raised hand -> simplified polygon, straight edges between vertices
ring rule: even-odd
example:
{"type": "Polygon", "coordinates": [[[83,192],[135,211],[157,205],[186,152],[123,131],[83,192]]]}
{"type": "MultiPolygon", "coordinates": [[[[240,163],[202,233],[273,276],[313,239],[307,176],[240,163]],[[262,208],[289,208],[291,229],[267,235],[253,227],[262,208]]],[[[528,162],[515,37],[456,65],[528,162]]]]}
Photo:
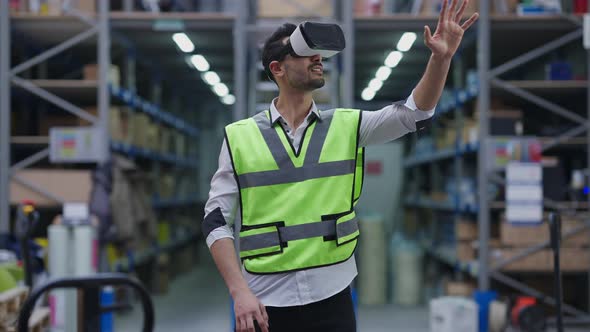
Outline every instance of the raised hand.
{"type": "Polygon", "coordinates": [[[445,59],[451,58],[456,52],[462,40],[464,33],[478,18],[479,14],[475,13],[461,25],[460,23],[465,9],[470,0],[464,0],[461,6],[458,10],[456,8],[459,0],[441,0],[443,1],[438,23],[433,36],[428,26],[424,26],[424,41],[426,45],[432,52],[434,56],[445,59]],[[448,7],[448,1],[452,1],[449,9],[448,7]]]}

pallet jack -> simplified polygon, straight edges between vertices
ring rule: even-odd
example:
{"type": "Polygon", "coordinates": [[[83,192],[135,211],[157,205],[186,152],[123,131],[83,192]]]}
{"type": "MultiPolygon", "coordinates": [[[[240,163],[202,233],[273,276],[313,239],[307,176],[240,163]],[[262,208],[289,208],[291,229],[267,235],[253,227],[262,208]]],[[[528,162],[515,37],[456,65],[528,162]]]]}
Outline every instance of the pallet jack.
{"type": "Polygon", "coordinates": [[[26,283],[32,290],[21,309],[18,319],[17,332],[28,332],[28,322],[37,301],[43,294],[56,289],[76,289],[82,291],[83,297],[80,309],[83,315],[82,330],[86,332],[102,332],[101,325],[101,318],[102,314],[128,308],[128,306],[117,304],[106,306],[101,306],[100,301],[101,288],[108,286],[124,286],[134,289],[139,296],[144,314],[142,332],[152,332],[154,327],[154,310],[153,303],[149,294],[143,285],[136,280],[121,273],[101,273],[96,275],[58,278],[53,279],[43,284],[33,288],[33,273],[30,254],[30,238],[33,230],[38,220],[38,214],[35,210],[33,202],[27,202],[19,207],[17,225],[17,233],[23,254],[23,263],[26,283]]]}

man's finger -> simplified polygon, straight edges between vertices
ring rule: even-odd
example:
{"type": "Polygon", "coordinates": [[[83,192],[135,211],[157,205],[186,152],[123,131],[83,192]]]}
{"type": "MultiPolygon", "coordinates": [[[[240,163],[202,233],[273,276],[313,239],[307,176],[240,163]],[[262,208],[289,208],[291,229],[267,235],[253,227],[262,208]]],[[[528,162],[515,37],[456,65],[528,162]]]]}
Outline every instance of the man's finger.
{"type": "Polygon", "coordinates": [[[461,27],[465,32],[477,19],[478,19],[479,15],[478,13],[474,13],[467,21],[465,21],[461,27]]]}
{"type": "Polygon", "coordinates": [[[236,317],[236,331],[239,332],[243,332],[244,330],[244,326],[243,321],[241,317],[236,317]]]}
{"type": "Polygon", "coordinates": [[[447,1],[449,0],[443,0],[442,2],[442,6],[438,21],[436,30],[438,31],[441,29],[443,21],[447,20],[446,19],[447,7],[447,1]]]}
{"type": "Polygon", "coordinates": [[[424,38],[426,45],[429,45],[432,39],[432,35],[429,27],[427,26],[425,26],[424,29],[424,38]]]}
{"type": "Polygon", "coordinates": [[[256,316],[256,320],[258,324],[258,325],[262,332],[268,332],[268,323],[264,318],[260,312],[257,312],[256,316]]]}
{"type": "Polygon", "coordinates": [[[456,23],[460,23],[461,20],[466,7],[469,2],[469,0],[464,0],[459,10],[455,16],[454,20],[456,23]]]}
{"type": "Polygon", "coordinates": [[[266,310],[265,306],[261,303],[260,304],[260,310],[262,314],[263,319],[267,322],[268,325],[269,318],[267,313],[266,310]]]}
{"type": "Polygon", "coordinates": [[[250,316],[249,316],[245,319],[246,321],[246,330],[244,331],[251,332],[256,332],[254,328],[253,318],[250,316]]]}
{"type": "Polygon", "coordinates": [[[447,21],[453,20],[452,19],[452,18],[455,13],[456,8],[457,4],[457,0],[451,0],[451,5],[447,13],[447,21]]]}

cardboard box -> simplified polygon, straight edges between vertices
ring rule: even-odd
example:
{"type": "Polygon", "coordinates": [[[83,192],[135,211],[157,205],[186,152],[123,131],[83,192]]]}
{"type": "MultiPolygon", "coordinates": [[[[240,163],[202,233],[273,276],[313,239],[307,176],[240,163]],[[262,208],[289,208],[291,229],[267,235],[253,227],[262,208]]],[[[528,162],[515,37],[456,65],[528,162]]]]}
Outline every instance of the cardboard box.
{"type": "MultiPolygon", "coordinates": [[[[89,64],[84,66],[83,71],[83,79],[88,80],[95,81],[99,79],[98,64],[89,64]]],[[[115,65],[111,65],[108,76],[108,81],[115,87],[120,87],[120,72],[119,67],[115,65]]]]}
{"type": "Polygon", "coordinates": [[[263,17],[309,17],[314,15],[309,15],[313,12],[315,16],[328,17],[333,17],[332,3],[331,1],[319,0],[292,0],[288,2],[284,1],[268,0],[258,0],[258,16],[263,17]],[[305,8],[307,10],[302,10],[301,8],[305,8]]]}
{"type": "Polygon", "coordinates": [[[48,136],[50,128],[55,127],[74,127],[79,125],[79,118],[72,114],[61,114],[47,113],[43,115],[39,126],[39,135],[44,136],[48,136]]]}
{"type": "Polygon", "coordinates": [[[97,10],[97,4],[96,0],[70,0],[71,7],[81,12],[86,13],[95,13],[97,10]]]}
{"type": "MultiPolygon", "coordinates": [[[[590,270],[590,249],[586,248],[560,248],[560,264],[561,270],[567,272],[582,271],[586,271],[590,270]]],[[[554,256],[550,251],[550,258],[551,268],[553,268],[554,260],[554,256]]]]}
{"type": "MultiPolygon", "coordinates": [[[[515,225],[502,220],[500,227],[500,237],[502,244],[508,246],[523,247],[541,243],[550,239],[549,232],[549,225],[546,223],[535,225],[515,225]]],[[[586,230],[562,240],[562,246],[567,247],[573,247],[586,246],[590,244],[590,230],[586,230]]],[[[582,222],[575,220],[562,217],[562,234],[570,232],[578,227],[582,226],[582,222]]]]}
{"type": "Polygon", "coordinates": [[[471,298],[476,287],[473,283],[469,282],[446,281],[445,286],[445,294],[448,296],[456,296],[467,297],[471,298]]]}
{"type": "MultiPolygon", "coordinates": [[[[91,175],[91,171],[87,170],[56,170],[34,169],[18,170],[15,175],[39,187],[45,191],[63,199],[64,201],[88,202],[92,186],[91,175]]],[[[10,181],[10,200],[11,204],[17,204],[25,200],[32,200],[38,206],[54,206],[61,203],[36,192],[13,179],[10,181]]]]}
{"type": "Polygon", "coordinates": [[[152,122],[153,123],[150,123],[146,129],[146,147],[150,149],[155,151],[159,150],[159,131],[160,127],[159,125],[152,122]]]}
{"type": "Polygon", "coordinates": [[[457,242],[456,249],[457,247],[457,259],[461,262],[468,262],[472,261],[476,259],[476,250],[473,245],[473,241],[459,241],[461,242],[457,242]]]}
{"type": "Polygon", "coordinates": [[[182,157],[186,156],[186,137],[183,133],[175,132],[174,139],[175,148],[175,152],[178,156],[182,157]]]}
{"type": "Polygon", "coordinates": [[[175,193],[175,177],[172,175],[167,174],[169,175],[164,175],[160,176],[160,180],[159,197],[162,199],[166,199],[173,198],[175,193]]]}
{"type": "Polygon", "coordinates": [[[478,229],[477,222],[468,220],[462,220],[464,219],[456,221],[455,227],[456,239],[460,241],[470,241],[478,239],[478,229]]]}
{"type": "MultiPolygon", "coordinates": [[[[507,265],[502,268],[503,271],[548,271],[552,269],[552,261],[550,251],[546,249],[522,258],[507,265]]],[[[494,266],[501,260],[508,259],[517,255],[524,249],[521,248],[500,248],[491,250],[491,262],[493,262],[492,266],[494,266]]]]}
{"type": "Polygon", "coordinates": [[[133,113],[133,137],[130,143],[138,147],[146,148],[148,144],[148,132],[147,128],[151,125],[151,121],[147,114],[141,113],[133,113]]]}

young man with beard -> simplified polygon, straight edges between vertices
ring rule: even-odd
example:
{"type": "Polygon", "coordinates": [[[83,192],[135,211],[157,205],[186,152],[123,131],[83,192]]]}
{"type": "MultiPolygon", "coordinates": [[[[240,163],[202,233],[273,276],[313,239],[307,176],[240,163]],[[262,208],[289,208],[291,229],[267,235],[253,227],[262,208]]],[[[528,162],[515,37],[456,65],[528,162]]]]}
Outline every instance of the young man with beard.
{"type": "Polygon", "coordinates": [[[262,62],[267,75],[279,86],[279,95],[270,103],[269,110],[227,126],[219,160],[219,167],[212,180],[202,229],[213,257],[234,301],[237,332],[287,332],[291,331],[352,332],[357,330],[349,286],[357,274],[354,252],[359,231],[353,207],[360,195],[363,167],[363,147],[394,140],[416,129],[416,122],[430,118],[441,95],[453,56],[458,49],[464,33],[477,19],[477,13],[461,24],[467,1],[458,7],[458,0],[453,0],[450,4],[444,1],[434,36],[427,26],[424,30],[424,41],[432,53],[423,76],[404,104],[393,104],[374,112],[346,109],[318,110],[312,98],[312,92],[324,85],[322,58],[319,54],[304,56],[297,55],[289,40],[297,26],[285,23],[268,38],[262,52],[262,62]],[[226,222],[233,220],[240,228],[239,239],[242,270],[236,258],[232,232],[226,222]]]}

